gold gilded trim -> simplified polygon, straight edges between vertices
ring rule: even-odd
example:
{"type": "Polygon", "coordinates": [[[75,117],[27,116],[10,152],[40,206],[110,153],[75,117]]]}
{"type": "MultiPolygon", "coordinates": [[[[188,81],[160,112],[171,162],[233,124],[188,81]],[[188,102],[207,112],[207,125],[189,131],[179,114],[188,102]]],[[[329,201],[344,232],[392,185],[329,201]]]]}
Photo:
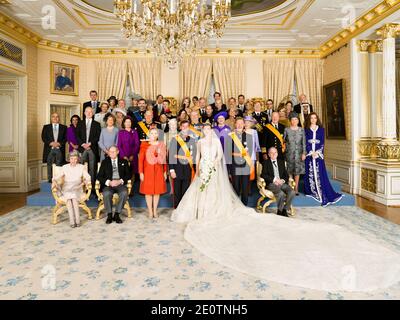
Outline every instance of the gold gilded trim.
{"type": "Polygon", "coordinates": [[[354,24],[343,30],[339,32],[335,35],[329,40],[324,43],[320,48],[321,52],[321,59],[327,56],[347,43],[353,38],[359,34],[370,28],[376,24],[396,11],[400,9],[400,0],[385,0],[359,17],[354,24]]]}

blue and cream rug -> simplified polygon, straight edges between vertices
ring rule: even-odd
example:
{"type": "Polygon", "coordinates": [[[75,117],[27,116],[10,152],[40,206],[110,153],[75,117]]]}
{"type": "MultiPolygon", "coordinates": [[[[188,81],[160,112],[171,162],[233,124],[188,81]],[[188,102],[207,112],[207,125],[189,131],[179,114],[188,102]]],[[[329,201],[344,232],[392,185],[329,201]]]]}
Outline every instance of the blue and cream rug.
{"type": "MultiPolygon", "coordinates": [[[[104,219],[99,221],[82,219],[82,227],[73,229],[69,227],[67,214],[62,215],[59,225],[51,225],[51,207],[25,207],[0,217],[0,299],[400,299],[400,283],[388,288],[369,293],[324,292],[294,287],[259,279],[224,267],[202,255],[183,239],[183,226],[169,222],[170,210],[165,209],[161,211],[161,217],[156,221],[149,220],[143,209],[135,211],[132,219],[125,218],[123,224],[106,225],[104,219]]],[[[400,226],[355,207],[332,207],[330,208],[310,208],[298,209],[296,218],[319,221],[329,221],[345,227],[367,238],[400,252],[400,226]]]]}

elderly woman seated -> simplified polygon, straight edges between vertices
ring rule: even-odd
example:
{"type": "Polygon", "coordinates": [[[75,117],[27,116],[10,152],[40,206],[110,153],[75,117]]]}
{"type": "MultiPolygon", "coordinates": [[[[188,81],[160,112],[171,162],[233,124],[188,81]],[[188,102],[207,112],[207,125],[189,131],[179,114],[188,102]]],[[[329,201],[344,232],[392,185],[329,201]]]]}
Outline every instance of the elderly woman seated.
{"type": "Polygon", "coordinates": [[[53,187],[58,185],[58,182],[62,177],[64,181],[60,189],[61,194],[60,198],[65,201],[68,210],[70,222],[71,227],[80,227],[79,202],[83,194],[83,180],[86,185],[91,183],[91,178],[87,171],[86,167],[83,165],[78,163],[79,155],[77,151],[73,151],[69,156],[69,163],[64,165],[56,176],[53,177],[53,187]]]}

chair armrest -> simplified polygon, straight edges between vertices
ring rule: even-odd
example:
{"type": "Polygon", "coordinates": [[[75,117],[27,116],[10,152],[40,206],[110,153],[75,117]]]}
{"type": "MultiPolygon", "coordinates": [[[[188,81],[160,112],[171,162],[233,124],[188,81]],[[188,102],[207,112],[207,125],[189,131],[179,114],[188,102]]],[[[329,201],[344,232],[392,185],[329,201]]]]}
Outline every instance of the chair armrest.
{"type": "Polygon", "coordinates": [[[265,189],[266,188],[266,184],[265,180],[261,177],[260,176],[257,180],[257,184],[259,188],[265,189]]]}
{"type": "Polygon", "coordinates": [[[92,186],[90,182],[86,185],[87,186],[83,188],[85,188],[84,196],[82,200],[83,201],[87,201],[90,197],[92,189],[92,186]]]}
{"type": "Polygon", "coordinates": [[[132,188],[132,180],[128,180],[127,184],[128,194],[128,196],[131,192],[132,188]]]}
{"type": "Polygon", "coordinates": [[[101,193],[100,192],[100,184],[99,180],[96,180],[95,184],[95,188],[96,194],[98,198],[99,201],[101,201],[103,197],[101,193]]]}
{"type": "Polygon", "coordinates": [[[56,202],[57,203],[61,202],[61,200],[59,196],[58,195],[58,187],[56,186],[52,186],[51,191],[54,198],[56,202]]]}
{"type": "Polygon", "coordinates": [[[294,180],[295,179],[289,178],[289,183],[288,183],[290,187],[294,190],[296,186],[296,184],[294,180]]]}

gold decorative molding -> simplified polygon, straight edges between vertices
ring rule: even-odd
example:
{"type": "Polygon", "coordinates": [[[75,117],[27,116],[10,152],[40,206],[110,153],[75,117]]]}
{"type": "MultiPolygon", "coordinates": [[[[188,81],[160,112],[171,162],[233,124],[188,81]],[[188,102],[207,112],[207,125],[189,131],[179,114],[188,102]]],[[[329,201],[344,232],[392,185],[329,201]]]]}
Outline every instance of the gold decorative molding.
{"type": "Polygon", "coordinates": [[[371,47],[374,41],[370,40],[359,40],[357,44],[358,44],[359,51],[362,52],[369,52],[370,45],[371,47]]]}
{"type": "Polygon", "coordinates": [[[378,152],[379,156],[379,159],[384,161],[385,162],[396,162],[400,161],[400,145],[399,141],[395,140],[381,140],[377,145],[378,152]]]}
{"type": "Polygon", "coordinates": [[[376,31],[377,35],[382,37],[383,39],[392,38],[396,38],[396,37],[399,33],[400,29],[400,25],[391,23],[392,24],[386,24],[382,27],[376,31]]]}
{"type": "Polygon", "coordinates": [[[369,140],[360,140],[358,143],[358,148],[360,155],[363,159],[373,158],[377,158],[378,156],[378,150],[377,145],[379,141],[375,140],[367,139],[369,140]]]}
{"type": "Polygon", "coordinates": [[[356,36],[359,34],[372,27],[396,11],[400,9],[400,0],[385,0],[380,3],[357,19],[353,24],[339,32],[335,35],[329,40],[324,43],[320,48],[322,59],[330,54],[343,46],[356,36]]]}
{"type": "Polygon", "coordinates": [[[382,52],[383,50],[383,44],[382,40],[360,40],[357,42],[360,53],[361,52],[366,52],[371,53],[382,52]]]}
{"type": "Polygon", "coordinates": [[[369,192],[376,193],[377,175],[377,171],[375,170],[365,168],[361,168],[361,188],[369,192]]]}

